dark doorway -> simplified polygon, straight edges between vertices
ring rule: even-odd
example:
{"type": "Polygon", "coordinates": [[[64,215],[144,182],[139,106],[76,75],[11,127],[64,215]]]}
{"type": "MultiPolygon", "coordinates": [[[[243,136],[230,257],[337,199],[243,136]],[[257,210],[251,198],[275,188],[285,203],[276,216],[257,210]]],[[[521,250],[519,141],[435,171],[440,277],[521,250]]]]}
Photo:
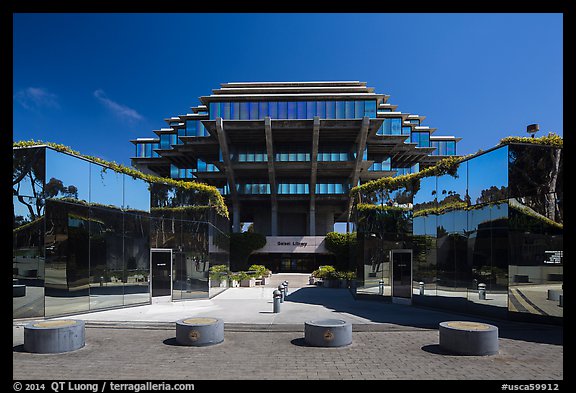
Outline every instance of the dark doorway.
{"type": "Polygon", "coordinates": [[[172,254],[172,250],[151,250],[151,262],[152,278],[151,282],[152,288],[152,297],[163,296],[167,296],[171,295],[171,276],[172,254]]]}
{"type": "Polygon", "coordinates": [[[411,281],[412,259],[412,250],[392,250],[392,297],[411,299],[412,288],[411,281]]]}

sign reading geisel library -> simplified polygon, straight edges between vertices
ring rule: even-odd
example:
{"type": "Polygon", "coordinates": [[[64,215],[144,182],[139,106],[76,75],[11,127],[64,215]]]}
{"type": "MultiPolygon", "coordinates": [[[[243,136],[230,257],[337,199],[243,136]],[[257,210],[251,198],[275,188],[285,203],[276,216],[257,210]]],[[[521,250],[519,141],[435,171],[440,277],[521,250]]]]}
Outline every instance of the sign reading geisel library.
{"type": "Polygon", "coordinates": [[[553,251],[545,251],[545,255],[546,259],[544,261],[545,264],[562,264],[563,255],[563,251],[561,250],[557,250],[553,251]]]}
{"type": "Polygon", "coordinates": [[[255,251],[255,253],[328,253],[328,251],[325,247],[325,236],[268,236],[266,239],[266,245],[262,248],[255,251]]]}

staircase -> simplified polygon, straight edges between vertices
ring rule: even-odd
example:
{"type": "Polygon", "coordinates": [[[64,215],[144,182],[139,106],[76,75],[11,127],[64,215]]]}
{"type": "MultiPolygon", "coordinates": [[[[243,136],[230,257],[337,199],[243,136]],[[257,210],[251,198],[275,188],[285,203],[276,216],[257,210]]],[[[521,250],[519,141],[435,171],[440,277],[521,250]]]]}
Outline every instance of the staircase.
{"type": "Polygon", "coordinates": [[[288,288],[297,288],[304,287],[309,285],[309,279],[310,273],[277,273],[272,275],[269,282],[264,287],[269,287],[276,288],[284,281],[288,281],[288,288]]]}

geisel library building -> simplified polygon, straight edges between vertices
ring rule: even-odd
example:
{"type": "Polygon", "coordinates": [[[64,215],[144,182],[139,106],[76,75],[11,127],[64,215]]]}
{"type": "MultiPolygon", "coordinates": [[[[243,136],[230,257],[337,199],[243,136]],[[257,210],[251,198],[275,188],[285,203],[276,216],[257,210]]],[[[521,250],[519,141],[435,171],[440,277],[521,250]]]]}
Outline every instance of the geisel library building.
{"type": "Polygon", "coordinates": [[[275,272],[310,272],[320,265],[330,264],[333,258],[324,246],[325,235],[334,230],[334,223],[348,222],[352,204],[349,194],[351,187],[381,177],[415,172],[438,161],[443,156],[456,154],[456,142],[461,138],[433,136],[435,129],[420,124],[425,117],[396,111],[397,106],[387,102],[389,96],[374,93],[374,89],[361,82],[283,82],[279,83],[225,83],[211,95],[200,97],[201,105],[192,108],[192,113],[166,119],[169,127],[155,131],[157,138],[133,140],[137,154],[132,160],[133,166],[145,172],[180,179],[197,179],[217,187],[225,197],[231,214],[232,231],[240,232],[242,223],[253,223],[254,231],[267,236],[266,246],[251,255],[251,261],[269,266],[275,272]]]}
{"type": "Polygon", "coordinates": [[[149,303],[154,296],[170,295],[173,300],[207,298],[223,288],[208,288],[209,265],[228,263],[228,233],[242,231],[242,224],[252,223],[254,231],[266,235],[266,245],[250,255],[250,263],[264,264],[275,272],[310,272],[321,265],[333,264],[334,256],[325,248],[325,237],[339,222],[358,235],[350,266],[358,275],[352,290],[357,298],[367,297],[507,317],[560,322],[563,314],[559,299],[563,283],[562,144],[544,138],[508,140],[487,151],[463,158],[456,155],[456,144],[461,138],[434,135],[435,129],[422,124],[425,116],[401,112],[383,95],[361,82],[277,82],[269,83],[226,83],[205,97],[189,113],[166,118],[167,127],[154,131],[155,137],[132,140],[136,150],[131,164],[142,174],[122,173],[101,163],[43,146],[14,148],[14,284],[26,289],[25,295],[14,293],[14,317],[63,315],[81,311],[149,303]],[[70,179],[77,166],[59,160],[84,162],[87,172],[70,179]],[[45,157],[31,165],[31,152],[42,150],[45,157]],[[189,184],[205,183],[192,189],[183,186],[189,184]]]}

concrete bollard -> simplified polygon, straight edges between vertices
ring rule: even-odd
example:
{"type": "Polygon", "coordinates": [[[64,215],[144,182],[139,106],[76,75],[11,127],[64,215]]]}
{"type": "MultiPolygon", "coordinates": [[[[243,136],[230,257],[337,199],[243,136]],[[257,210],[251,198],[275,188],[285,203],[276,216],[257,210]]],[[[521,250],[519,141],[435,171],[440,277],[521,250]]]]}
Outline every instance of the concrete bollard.
{"type": "Polygon", "coordinates": [[[381,280],[379,282],[379,295],[383,295],[384,293],[384,282],[385,281],[381,280]]]}
{"type": "Polygon", "coordinates": [[[305,322],[305,342],[309,345],[319,347],[339,347],[348,345],[352,343],[352,324],[343,320],[331,319],[327,319],[325,320],[315,320],[305,322]]]}
{"type": "Polygon", "coordinates": [[[288,283],[289,285],[288,281],[284,281],[285,287],[285,296],[289,295],[288,294],[288,283]]]}
{"type": "Polygon", "coordinates": [[[85,325],[83,320],[53,320],[52,321],[34,322],[25,326],[24,331],[24,348],[27,352],[38,353],[60,353],[72,351],[79,349],[85,346],[85,325]]]}
{"type": "Polygon", "coordinates": [[[193,346],[205,346],[217,344],[224,341],[224,323],[222,319],[214,318],[189,318],[176,321],[176,340],[180,345],[193,346]]]}
{"type": "Polygon", "coordinates": [[[486,300],[486,284],[482,283],[479,283],[478,286],[478,291],[479,299],[482,300],[486,300]]]}
{"type": "Polygon", "coordinates": [[[281,293],[279,290],[274,290],[273,295],[273,312],[275,313],[279,313],[280,311],[280,306],[282,294],[281,293]]]}
{"type": "Polygon", "coordinates": [[[309,283],[310,285],[314,285],[315,282],[313,281],[315,281],[313,276],[309,276],[309,283]]]}
{"type": "Polygon", "coordinates": [[[562,290],[557,290],[549,289],[547,292],[547,299],[549,300],[558,301],[560,296],[563,292],[562,290]]]}
{"type": "Polygon", "coordinates": [[[419,295],[424,295],[424,287],[425,283],[423,282],[419,282],[419,295]]]}
{"type": "Polygon", "coordinates": [[[498,327],[483,323],[463,321],[448,321],[439,323],[439,343],[440,347],[450,352],[465,355],[470,355],[481,356],[497,354],[499,349],[498,334],[498,327]]]}
{"type": "Polygon", "coordinates": [[[284,301],[284,287],[281,283],[278,287],[278,290],[281,294],[280,298],[280,302],[283,303],[284,301]]]}

